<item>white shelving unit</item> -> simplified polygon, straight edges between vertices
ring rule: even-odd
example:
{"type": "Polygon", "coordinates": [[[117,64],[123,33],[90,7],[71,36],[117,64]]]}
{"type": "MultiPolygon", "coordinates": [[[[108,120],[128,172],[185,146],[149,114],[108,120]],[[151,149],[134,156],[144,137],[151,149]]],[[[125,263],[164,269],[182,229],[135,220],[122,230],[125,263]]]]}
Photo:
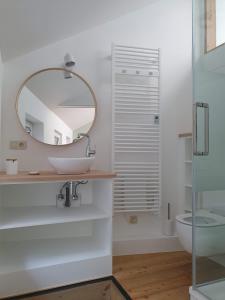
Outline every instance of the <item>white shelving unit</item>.
{"type": "Polygon", "coordinates": [[[112,178],[89,179],[88,184],[80,186],[81,197],[81,207],[61,208],[56,207],[56,195],[63,183],[55,183],[51,182],[45,183],[0,183],[0,298],[11,297],[18,295],[98,278],[112,275],[112,178]]]}
{"type": "Polygon", "coordinates": [[[65,209],[61,209],[54,206],[50,207],[50,206],[31,207],[27,207],[3,208],[1,212],[0,219],[0,230],[5,229],[21,228],[37,226],[55,224],[74,222],[93,220],[104,219],[109,218],[109,214],[105,212],[101,209],[92,205],[83,205],[80,207],[65,209]]]}
{"type": "Polygon", "coordinates": [[[0,253],[2,260],[0,274],[6,274],[23,270],[30,270],[38,268],[52,266],[71,262],[82,261],[88,259],[109,255],[109,251],[103,248],[101,244],[96,243],[94,237],[79,237],[75,238],[55,239],[48,240],[42,239],[42,240],[7,242],[2,245],[0,253]]]}
{"type": "Polygon", "coordinates": [[[179,203],[180,203],[179,213],[183,213],[188,212],[192,210],[192,138],[191,134],[181,134],[180,136],[179,134],[180,140],[180,147],[179,151],[180,155],[179,162],[179,181],[180,199],[179,203]]]}

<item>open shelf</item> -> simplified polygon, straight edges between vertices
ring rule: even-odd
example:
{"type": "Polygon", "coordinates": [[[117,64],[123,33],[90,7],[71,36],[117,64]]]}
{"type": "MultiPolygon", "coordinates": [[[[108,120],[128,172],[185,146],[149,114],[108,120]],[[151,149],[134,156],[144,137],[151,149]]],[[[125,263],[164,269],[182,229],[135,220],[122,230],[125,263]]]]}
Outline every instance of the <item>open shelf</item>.
{"type": "Polygon", "coordinates": [[[91,220],[105,219],[110,217],[107,213],[93,205],[82,205],[79,207],[71,208],[58,208],[53,206],[31,207],[20,207],[4,208],[1,210],[0,221],[0,230],[10,229],[17,228],[22,228],[36,226],[55,224],[84,221],[91,220]]]}
{"type": "Polygon", "coordinates": [[[50,288],[108,276],[112,274],[112,251],[111,247],[112,223],[112,179],[115,174],[96,171],[92,171],[87,174],[66,176],[47,173],[34,177],[25,173],[20,173],[17,177],[0,174],[0,299],[13,296],[50,288]],[[81,195],[79,207],[61,207],[62,203],[58,203],[60,207],[56,207],[56,196],[65,179],[76,180],[84,179],[88,179],[88,184],[81,187],[79,191],[81,195]]]}
{"type": "Polygon", "coordinates": [[[1,262],[0,267],[0,274],[6,274],[24,270],[29,270],[73,262],[77,262],[94,258],[102,257],[110,254],[99,240],[95,236],[90,237],[78,237],[68,238],[35,240],[6,242],[1,244],[0,251],[1,262]]]}

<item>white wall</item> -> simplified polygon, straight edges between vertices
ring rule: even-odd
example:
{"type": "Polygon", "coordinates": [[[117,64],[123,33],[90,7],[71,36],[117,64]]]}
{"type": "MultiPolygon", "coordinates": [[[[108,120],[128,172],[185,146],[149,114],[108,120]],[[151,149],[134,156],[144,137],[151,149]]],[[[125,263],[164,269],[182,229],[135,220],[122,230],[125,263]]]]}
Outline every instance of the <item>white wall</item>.
{"type": "MultiPolygon", "coordinates": [[[[171,202],[174,208],[173,214],[176,214],[177,198],[177,170],[178,142],[177,133],[191,131],[192,87],[191,66],[192,38],[192,13],[191,0],[159,0],[141,10],[137,11],[71,38],[59,42],[53,45],[35,51],[6,63],[5,68],[3,99],[3,110],[4,126],[3,130],[4,142],[4,156],[12,155],[18,157],[20,169],[43,169],[50,168],[46,157],[54,155],[75,156],[83,155],[85,148],[85,142],[83,141],[76,145],[60,148],[45,146],[34,141],[24,134],[18,123],[15,113],[14,103],[17,91],[24,79],[32,73],[42,68],[62,65],[64,53],[71,52],[77,62],[76,71],[87,79],[96,93],[98,105],[97,121],[91,133],[91,137],[97,148],[96,167],[100,169],[111,169],[111,63],[110,59],[112,42],[123,44],[155,48],[161,48],[161,95],[162,149],[162,199],[164,204],[171,202]],[[25,152],[21,151],[13,152],[8,149],[9,140],[19,138],[28,140],[28,148],[25,152]]],[[[141,235],[149,238],[162,235],[160,218],[156,216],[144,215],[145,221],[135,225],[124,226],[124,216],[115,217],[115,239],[120,240],[126,238],[136,239],[141,235]]]]}
{"type": "MultiPolygon", "coordinates": [[[[43,133],[42,138],[40,138],[41,142],[42,140],[46,143],[50,144],[54,144],[55,129],[62,134],[62,144],[66,144],[66,137],[69,137],[72,142],[73,138],[73,130],[67,126],[64,122],[41,101],[26,87],[24,87],[21,92],[19,101],[18,106],[18,115],[19,113],[21,123],[25,128],[26,120],[26,114],[28,114],[32,117],[35,118],[43,124],[43,133]]],[[[34,138],[38,135],[34,134],[34,138]]]]}

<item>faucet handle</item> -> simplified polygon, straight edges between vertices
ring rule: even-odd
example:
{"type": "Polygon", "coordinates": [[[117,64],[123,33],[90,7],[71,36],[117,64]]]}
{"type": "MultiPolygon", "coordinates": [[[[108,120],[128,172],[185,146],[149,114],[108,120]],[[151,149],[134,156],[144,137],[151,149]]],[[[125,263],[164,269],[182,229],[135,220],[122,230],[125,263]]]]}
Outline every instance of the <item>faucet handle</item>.
{"type": "Polygon", "coordinates": [[[78,133],[77,138],[79,139],[83,137],[85,137],[89,139],[89,135],[85,133],[78,133]]]}
{"type": "Polygon", "coordinates": [[[64,200],[64,195],[61,193],[60,192],[57,196],[57,200],[64,200]]]}
{"type": "Polygon", "coordinates": [[[96,153],[96,145],[94,145],[93,148],[89,148],[88,151],[88,156],[91,157],[89,156],[94,156],[96,153]]]}

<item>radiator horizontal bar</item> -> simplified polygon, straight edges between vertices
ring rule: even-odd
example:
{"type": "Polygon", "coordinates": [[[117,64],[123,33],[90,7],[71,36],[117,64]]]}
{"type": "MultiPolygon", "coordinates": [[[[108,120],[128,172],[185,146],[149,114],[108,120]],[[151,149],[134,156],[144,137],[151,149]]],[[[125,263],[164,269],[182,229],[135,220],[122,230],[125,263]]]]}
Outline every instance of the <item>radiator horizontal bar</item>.
{"type": "Polygon", "coordinates": [[[155,174],[159,173],[160,170],[159,167],[155,167],[149,168],[149,166],[144,167],[146,168],[131,168],[133,167],[128,168],[114,167],[114,169],[115,171],[120,173],[121,172],[129,173],[131,172],[136,173],[141,172],[146,173],[150,173],[155,174]]]}
{"type": "Polygon", "coordinates": [[[122,201],[115,200],[115,206],[119,207],[120,206],[125,206],[125,205],[130,207],[138,205],[143,206],[159,206],[159,197],[158,200],[156,198],[155,201],[149,200],[144,200],[140,201],[136,200],[137,201],[132,201],[128,200],[127,202],[126,198],[124,201],[120,200],[122,201]]]}
{"type": "Polygon", "coordinates": [[[133,166],[139,165],[137,166],[142,165],[144,166],[149,165],[159,165],[159,162],[141,162],[129,161],[123,162],[125,161],[119,162],[121,161],[117,161],[113,163],[116,165],[130,165],[128,166],[135,165],[133,166]]]}
{"type": "Polygon", "coordinates": [[[122,111],[124,112],[116,110],[116,112],[121,113],[134,114],[142,113],[140,114],[145,115],[154,115],[158,113],[157,111],[153,112],[148,112],[144,111],[142,112],[140,111],[137,113],[137,111],[130,112],[126,112],[122,111]]]}
{"type": "Polygon", "coordinates": [[[141,172],[137,173],[139,172],[136,173],[132,171],[133,172],[125,171],[121,171],[117,169],[118,170],[114,170],[117,172],[118,178],[119,179],[123,180],[124,177],[122,177],[130,174],[131,174],[139,176],[142,175],[148,175],[149,177],[150,179],[152,175],[153,176],[156,178],[159,174],[160,172],[159,170],[157,171],[141,172]]]}
{"type": "MultiPolygon", "coordinates": [[[[152,190],[157,189],[159,188],[160,182],[156,183],[152,183],[150,179],[142,178],[129,178],[131,179],[126,179],[126,183],[124,180],[124,186],[129,186],[128,183],[134,186],[139,183],[143,182],[144,184],[144,182],[150,186],[152,190]]],[[[117,183],[121,183],[121,181],[117,181],[117,183]]]]}
{"type": "MultiPolygon", "coordinates": [[[[130,51],[126,53],[126,57],[133,58],[141,58],[150,59],[154,59],[158,60],[158,58],[159,58],[157,54],[149,53],[143,53],[143,54],[136,52],[132,52],[130,51]]],[[[118,57],[123,56],[125,57],[124,51],[123,53],[120,49],[120,52],[117,52],[115,56],[115,60],[118,57]]],[[[116,67],[119,65],[115,63],[115,67],[116,67]]]]}
{"type": "Polygon", "coordinates": [[[149,101],[155,101],[156,103],[160,103],[160,94],[153,93],[154,92],[153,90],[151,94],[146,92],[146,93],[139,96],[133,93],[127,94],[125,94],[121,92],[120,93],[118,92],[115,96],[115,101],[118,102],[118,100],[125,100],[123,101],[130,100],[128,101],[141,100],[145,101],[144,100],[151,102],[149,101]]]}
{"type": "MultiPolygon", "coordinates": [[[[153,68],[152,66],[150,70],[150,68],[146,66],[146,67],[133,64],[134,65],[129,65],[117,64],[117,67],[124,68],[132,69],[136,68],[134,69],[145,70],[158,71],[158,67],[153,68]]],[[[143,75],[138,75],[141,76],[143,75]]]]}
{"type": "Polygon", "coordinates": [[[129,49],[115,49],[115,59],[118,56],[125,56],[125,57],[129,56],[133,56],[148,57],[159,58],[159,53],[157,52],[148,51],[144,51],[140,50],[136,51],[129,49]]]}
{"type": "Polygon", "coordinates": [[[129,136],[123,135],[118,136],[118,135],[115,134],[114,136],[116,137],[118,142],[122,141],[126,141],[129,140],[131,142],[136,142],[147,141],[151,141],[155,143],[160,142],[160,139],[158,135],[150,135],[150,136],[148,135],[144,136],[143,134],[142,136],[134,135],[134,134],[129,136]]]}
{"type": "Polygon", "coordinates": [[[121,195],[123,192],[126,197],[127,194],[126,193],[132,192],[139,193],[143,191],[143,190],[147,192],[148,195],[152,196],[156,196],[160,194],[161,193],[156,193],[150,190],[152,189],[149,186],[148,188],[146,187],[141,189],[137,189],[137,187],[135,190],[131,189],[115,188],[115,187],[114,185],[115,192],[121,192],[121,195]]]}
{"type": "Polygon", "coordinates": [[[137,195],[137,197],[133,197],[129,195],[114,195],[114,200],[117,201],[121,201],[122,203],[132,200],[132,199],[136,201],[136,200],[139,201],[146,201],[147,203],[147,200],[149,204],[153,204],[157,202],[158,199],[159,201],[159,196],[157,197],[152,197],[145,195],[147,196],[143,195],[137,195]]]}
{"type": "Polygon", "coordinates": [[[117,142],[125,141],[136,142],[146,141],[156,143],[160,141],[160,139],[159,135],[156,134],[152,135],[142,135],[140,136],[136,134],[124,135],[119,135],[115,134],[114,136],[116,137],[117,142]]]}
{"type": "Polygon", "coordinates": [[[143,153],[158,153],[158,151],[128,151],[124,150],[126,151],[121,150],[117,150],[114,152],[119,153],[138,153],[136,152],[143,153]]]}
{"type": "Polygon", "coordinates": [[[125,202],[130,202],[132,203],[136,201],[141,202],[141,201],[145,202],[148,201],[150,203],[157,202],[158,199],[159,201],[160,194],[156,195],[140,194],[142,195],[137,194],[136,197],[128,194],[124,195],[114,195],[114,197],[115,201],[120,202],[120,201],[124,203],[125,202]]]}
{"type": "Polygon", "coordinates": [[[148,101],[137,100],[129,102],[127,101],[120,100],[115,103],[115,107],[119,106],[128,107],[142,107],[151,109],[151,108],[155,109],[159,109],[160,105],[159,103],[148,101]]]}
{"type": "MultiPolygon", "coordinates": [[[[133,172],[135,173],[140,172],[146,173],[146,172],[155,174],[159,173],[160,169],[158,166],[152,166],[152,168],[148,168],[150,167],[148,166],[141,168],[142,167],[137,168],[133,167],[128,168],[128,166],[122,167],[117,166],[117,168],[115,165],[114,170],[117,172],[123,172],[127,173],[128,171],[128,173],[133,172]]],[[[117,178],[113,179],[116,180],[116,179],[117,178]]]]}
{"type": "Polygon", "coordinates": [[[135,99],[121,99],[116,101],[116,104],[128,104],[132,105],[133,103],[146,104],[155,105],[160,106],[160,104],[158,100],[156,99],[151,98],[147,99],[142,99],[139,98],[135,99]]]}
{"type": "Polygon", "coordinates": [[[124,191],[131,190],[136,190],[141,189],[143,190],[148,189],[155,193],[155,188],[158,188],[159,184],[159,182],[154,182],[154,185],[152,181],[151,183],[145,182],[136,182],[130,183],[130,185],[125,183],[117,182],[118,183],[114,183],[114,188],[119,190],[123,189],[124,191]]]}
{"type": "MultiPolygon", "coordinates": [[[[156,189],[160,188],[159,187],[160,182],[152,182],[150,177],[150,180],[149,178],[145,179],[147,177],[140,177],[138,178],[128,178],[125,180],[128,180],[125,182],[128,182],[129,179],[130,179],[130,181],[131,183],[133,179],[133,183],[137,183],[141,181],[141,182],[146,182],[146,185],[150,186],[153,190],[154,188],[156,189]],[[148,182],[146,181],[144,180],[148,180],[148,182]],[[142,180],[143,178],[143,181],[142,180]]],[[[124,186],[126,186],[125,183],[124,186]]]]}
{"type": "Polygon", "coordinates": [[[159,93],[160,95],[160,92],[158,90],[158,86],[153,86],[151,82],[151,86],[148,87],[148,90],[147,88],[142,86],[142,88],[135,87],[131,88],[129,85],[129,87],[125,87],[125,84],[124,87],[119,86],[115,88],[114,94],[116,95],[120,93],[137,94],[143,95],[148,94],[149,94],[149,92],[155,91],[159,93]]]}
{"type": "MultiPolygon", "coordinates": [[[[129,201],[129,198],[119,197],[115,198],[115,195],[114,197],[114,201],[120,201],[122,203],[126,203],[124,202],[129,201]]],[[[138,199],[137,197],[138,201],[144,201],[144,202],[148,201],[148,198],[144,197],[138,197],[138,199]]],[[[159,200],[159,197],[157,202],[157,199],[155,199],[155,203],[156,205],[159,200]]],[[[150,201],[149,203],[151,203],[150,201]]]]}
{"type": "MultiPolygon", "coordinates": [[[[131,206],[125,205],[127,206],[123,206],[127,209],[133,209],[131,208],[136,209],[136,208],[143,209],[148,208],[152,209],[156,208],[155,209],[159,207],[159,205],[154,205],[156,206],[150,205],[139,205],[141,206],[135,205],[134,206],[132,205],[133,206],[129,205],[131,206]]],[[[122,206],[115,206],[115,208],[122,209],[122,206]]]]}
{"type": "Polygon", "coordinates": [[[151,51],[158,52],[158,54],[160,50],[159,49],[151,48],[141,47],[133,46],[118,44],[115,45],[115,50],[120,48],[125,49],[123,48],[127,49],[131,48],[132,49],[139,49],[151,51]]]}
{"type": "Polygon", "coordinates": [[[117,56],[115,60],[115,62],[117,65],[120,64],[136,64],[146,66],[151,68],[153,66],[157,66],[157,60],[148,58],[150,59],[139,58],[141,59],[135,58],[127,58],[125,59],[122,57],[117,56]]]}
{"type": "Polygon", "coordinates": [[[147,89],[151,89],[151,86],[149,85],[141,84],[137,84],[121,83],[115,83],[115,89],[116,91],[117,87],[121,88],[123,87],[127,87],[131,88],[132,91],[132,88],[137,88],[144,89],[142,88],[147,89]]]}
{"type": "Polygon", "coordinates": [[[121,214],[137,212],[138,213],[146,213],[159,214],[160,210],[160,207],[156,208],[152,208],[150,207],[138,209],[139,208],[132,209],[134,208],[125,208],[127,207],[123,208],[122,207],[116,208],[115,206],[114,210],[115,214],[119,213],[121,214]]]}
{"type": "MultiPolygon", "coordinates": [[[[147,178],[155,177],[153,178],[157,178],[158,174],[159,176],[159,171],[157,172],[145,172],[139,173],[137,174],[133,173],[134,177],[136,174],[136,177],[139,176],[143,175],[144,176],[148,175],[149,177],[147,178]]],[[[122,176],[126,176],[132,174],[132,173],[125,172],[121,172],[117,170],[116,170],[118,177],[117,175],[118,179],[124,180],[123,179],[124,177],[122,176]]]]}
{"type": "Polygon", "coordinates": [[[118,122],[113,125],[118,126],[126,126],[133,127],[131,126],[146,127],[150,127],[154,126],[152,127],[157,127],[157,126],[153,124],[139,123],[124,123],[126,122],[122,123],[118,123],[118,122]]]}
{"type": "Polygon", "coordinates": [[[127,133],[132,132],[136,132],[145,134],[150,132],[151,133],[160,133],[160,130],[158,126],[145,128],[144,127],[140,127],[136,126],[132,127],[128,128],[130,127],[120,126],[122,127],[114,127],[114,131],[118,131],[118,133],[124,132],[127,133]]]}
{"type": "Polygon", "coordinates": [[[122,96],[134,96],[134,95],[143,97],[144,96],[151,96],[154,92],[157,95],[161,94],[157,90],[156,88],[152,88],[147,91],[136,91],[126,90],[128,89],[124,90],[121,90],[121,88],[118,92],[117,89],[114,94],[117,98],[118,94],[122,94],[122,96]]]}
{"type": "Polygon", "coordinates": [[[156,200],[155,204],[153,201],[136,202],[128,201],[129,202],[126,201],[122,202],[115,202],[115,206],[118,207],[124,206],[126,205],[128,207],[141,207],[139,208],[144,207],[158,207],[159,205],[156,200]]]}
{"type": "Polygon", "coordinates": [[[124,186],[124,187],[129,186],[128,184],[132,185],[130,186],[134,186],[138,187],[142,182],[144,184],[145,182],[144,189],[147,185],[152,188],[150,189],[158,188],[160,183],[161,182],[153,182],[152,183],[151,178],[145,178],[147,177],[140,178],[141,177],[137,178],[127,178],[126,181],[122,181],[124,180],[121,178],[115,182],[115,184],[118,183],[120,184],[122,182],[124,186]]]}
{"type": "Polygon", "coordinates": [[[157,150],[159,149],[159,145],[157,144],[150,145],[146,143],[142,143],[144,142],[140,143],[136,143],[135,145],[135,147],[133,143],[120,143],[122,144],[116,143],[118,144],[114,145],[114,149],[117,150],[126,150],[124,149],[131,150],[148,150],[152,151],[153,150],[157,150]]]}
{"type": "MultiPolygon", "coordinates": [[[[134,190],[137,191],[135,190],[139,191],[142,191],[146,189],[147,189],[147,186],[136,186],[133,188],[125,188],[124,190],[125,194],[127,192],[133,192],[134,190]]],[[[151,195],[157,196],[161,194],[160,193],[157,189],[155,190],[153,189],[149,186],[148,185],[148,193],[151,195]]],[[[120,189],[116,186],[114,186],[115,191],[120,191],[117,189],[120,189]]]]}

